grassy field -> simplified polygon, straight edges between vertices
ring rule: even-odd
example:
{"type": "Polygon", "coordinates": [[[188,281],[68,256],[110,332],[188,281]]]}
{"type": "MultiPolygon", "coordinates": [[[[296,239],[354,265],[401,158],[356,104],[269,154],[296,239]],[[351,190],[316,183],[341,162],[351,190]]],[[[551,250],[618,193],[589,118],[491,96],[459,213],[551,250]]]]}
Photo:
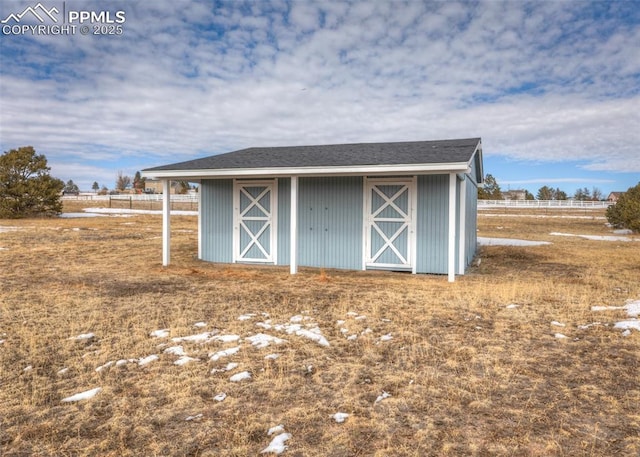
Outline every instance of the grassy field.
{"type": "MultiPolygon", "coordinates": [[[[286,456],[636,456],[640,454],[640,331],[625,334],[613,324],[629,318],[624,310],[592,311],[591,306],[624,306],[627,300],[640,300],[640,242],[596,241],[548,233],[611,235],[600,211],[572,218],[483,211],[479,218],[480,236],[550,241],[550,245],[531,247],[495,246],[481,248],[481,263],[451,285],[441,276],[306,269],[291,277],[286,268],[217,265],[197,261],[196,217],[182,216],[172,218],[172,266],[161,268],[161,216],[152,215],[74,219],[0,221],[0,456],[86,456],[257,456],[275,438],[266,431],[281,423],[288,434],[286,456]],[[264,347],[252,344],[250,336],[260,333],[287,340],[264,347]],[[93,398],[63,403],[71,395],[100,388],[93,398]],[[229,378],[245,371],[250,378],[234,382],[229,378]],[[350,415],[341,424],[332,417],[338,412],[350,415]],[[150,336],[153,331],[167,329],[166,336],[150,336]]],[[[571,212],[554,212],[553,216],[571,216],[571,212]]]]}

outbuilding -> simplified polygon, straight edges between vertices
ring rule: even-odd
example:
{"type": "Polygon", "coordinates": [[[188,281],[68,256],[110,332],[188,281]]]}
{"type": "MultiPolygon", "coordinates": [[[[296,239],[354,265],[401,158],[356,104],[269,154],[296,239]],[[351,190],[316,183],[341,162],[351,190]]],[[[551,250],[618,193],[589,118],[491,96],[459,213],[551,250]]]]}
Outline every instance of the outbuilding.
{"type": "Polygon", "coordinates": [[[452,282],[457,274],[463,274],[475,256],[477,248],[477,188],[483,177],[481,138],[451,140],[274,147],[256,147],[143,170],[144,177],[163,181],[163,264],[168,266],[170,258],[170,182],[180,180],[199,183],[198,256],[200,260],[224,263],[256,263],[289,266],[292,274],[301,266],[358,270],[381,269],[447,275],[452,282]]]}

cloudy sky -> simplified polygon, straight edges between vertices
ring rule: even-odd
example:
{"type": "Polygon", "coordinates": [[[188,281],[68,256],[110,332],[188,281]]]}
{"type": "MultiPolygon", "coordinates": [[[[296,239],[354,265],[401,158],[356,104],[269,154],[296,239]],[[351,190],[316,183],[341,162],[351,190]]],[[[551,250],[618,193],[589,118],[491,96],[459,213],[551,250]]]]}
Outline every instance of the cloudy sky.
{"type": "MultiPolygon", "coordinates": [[[[491,1],[469,2],[375,1],[185,1],[175,0],[103,1],[3,0],[0,4],[0,20],[4,20],[0,44],[0,146],[3,151],[30,144],[47,156],[53,175],[88,190],[94,181],[113,189],[118,171],[131,175],[141,169],[249,147],[360,142],[406,141],[482,137],[486,172],[495,176],[503,189],[527,188],[534,193],[545,184],[573,193],[577,187],[597,187],[604,192],[623,190],[640,182],[640,0],[600,1],[491,1]],[[84,36],[77,21],[75,35],[34,35],[15,25],[41,24],[30,12],[17,22],[13,16],[39,4],[69,25],[71,11],[107,12],[111,21],[121,18],[122,35],[92,36],[94,26],[108,25],[104,13],[84,36]]],[[[55,24],[45,16],[43,24],[55,24]]]]}

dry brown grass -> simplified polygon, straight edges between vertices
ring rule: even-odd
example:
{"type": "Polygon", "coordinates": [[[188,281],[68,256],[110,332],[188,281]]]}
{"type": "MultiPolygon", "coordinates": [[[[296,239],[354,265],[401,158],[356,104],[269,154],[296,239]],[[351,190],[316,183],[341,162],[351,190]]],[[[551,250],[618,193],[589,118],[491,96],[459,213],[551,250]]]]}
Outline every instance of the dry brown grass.
{"type": "Polygon", "coordinates": [[[173,217],[172,267],[161,268],[161,217],[0,221],[0,226],[19,227],[16,231],[0,233],[0,384],[0,454],[8,456],[44,455],[213,455],[237,456],[256,455],[269,444],[268,428],[281,423],[292,436],[286,456],[633,456],[640,454],[639,331],[625,337],[610,324],[624,318],[624,311],[591,312],[591,305],[622,305],[628,299],[640,299],[640,243],[601,242],[547,235],[552,231],[595,234],[608,233],[603,220],[499,216],[480,216],[480,235],[553,241],[550,246],[483,248],[481,265],[451,285],[439,276],[304,269],[294,277],[284,268],[217,265],[197,261],[196,218],[173,217]],[[214,330],[243,337],[262,332],[287,339],[287,344],[258,349],[247,343],[180,343],[189,355],[202,360],[179,367],[160,344],[176,345],[167,338],[151,338],[148,333],[165,327],[173,338],[214,330]],[[294,315],[308,316],[330,342],[329,348],[295,335],[257,327],[256,322],[286,323],[294,315]],[[96,368],[110,361],[141,358],[156,353],[160,359],[145,366],[130,363],[96,372],[96,368]],[[62,404],[61,398],[96,387],[103,389],[94,399],[62,404]],[[207,359],[210,353],[240,344],[240,352],[213,363],[207,359]],[[238,383],[229,382],[229,375],[248,370],[253,379],[238,383]],[[235,371],[211,374],[231,361],[240,364],[235,371]],[[338,425],[330,416],[339,411],[351,416],[338,425]],[[78,341],[69,338],[88,332],[96,334],[94,339],[78,341]],[[251,320],[237,320],[244,313],[256,313],[251,320]],[[222,391],[228,395],[221,403],[213,398],[222,391]],[[375,404],[383,390],[392,396],[375,404]],[[269,353],[281,354],[276,360],[264,360],[269,353]],[[579,325],[602,322],[583,331],[579,325]],[[562,328],[551,325],[552,320],[566,324],[562,328]],[[193,327],[203,320],[207,328],[193,327]],[[554,338],[556,331],[569,338],[554,338]]]}

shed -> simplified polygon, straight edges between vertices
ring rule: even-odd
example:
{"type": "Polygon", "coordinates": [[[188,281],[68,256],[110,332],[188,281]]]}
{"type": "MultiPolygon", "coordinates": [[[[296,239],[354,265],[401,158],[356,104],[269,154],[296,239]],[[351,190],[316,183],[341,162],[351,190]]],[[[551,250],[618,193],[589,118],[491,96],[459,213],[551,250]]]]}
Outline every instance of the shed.
{"type": "Polygon", "coordinates": [[[477,188],[483,178],[482,147],[480,138],[451,140],[277,147],[256,147],[143,170],[143,177],[161,180],[164,186],[163,223],[163,264],[168,266],[170,259],[170,219],[169,188],[172,180],[199,182],[198,255],[200,260],[225,263],[255,263],[290,266],[292,275],[302,266],[358,270],[381,269],[447,275],[452,282],[457,274],[463,274],[477,251],[477,188]]]}

